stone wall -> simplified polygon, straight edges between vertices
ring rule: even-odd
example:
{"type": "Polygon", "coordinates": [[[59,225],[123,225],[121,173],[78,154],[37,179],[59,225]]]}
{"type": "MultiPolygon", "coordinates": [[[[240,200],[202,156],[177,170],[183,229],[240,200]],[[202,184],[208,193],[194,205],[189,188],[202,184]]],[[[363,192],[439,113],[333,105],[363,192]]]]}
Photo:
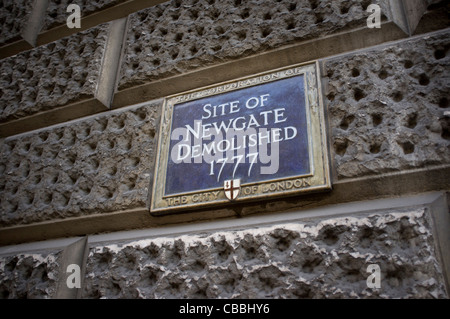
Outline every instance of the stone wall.
{"type": "MultiPolygon", "coordinates": [[[[0,45],[10,44],[21,39],[28,23],[32,20],[31,14],[35,6],[35,1],[27,0],[4,0],[0,5],[0,19],[2,28],[2,32],[0,38],[0,45]]],[[[82,10],[82,16],[84,17],[124,2],[126,0],[115,0],[111,1],[101,0],[96,1],[76,0],[38,0],[45,2],[44,15],[40,17],[39,30],[36,30],[36,35],[40,32],[44,32],[54,28],[65,24],[67,19],[67,6],[70,4],[78,4],[82,10]]]]}
{"type": "Polygon", "coordinates": [[[450,137],[449,126],[449,118],[444,116],[444,112],[449,108],[448,95],[450,88],[450,78],[447,71],[450,67],[450,57],[447,52],[450,47],[448,34],[444,34],[406,41],[400,43],[324,61],[328,86],[327,99],[332,139],[332,146],[338,179],[364,176],[449,163],[450,155],[449,141],[450,137]]]}
{"type": "Polygon", "coordinates": [[[213,64],[261,52],[291,43],[320,37],[347,29],[365,26],[366,15],[364,11],[371,1],[331,1],[327,2],[304,0],[294,2],[285,0],[276,2],[264,0],[240,1],[233,0],[219,1],[200,1],[181,1],[170,3],[168,2],[131,14],[118,90],[122,90],[128,87],[213,64]],[[301,13],[302,19],[297,18],[301,13]]]}
{"type": "Polygon", "coordinates": [[[49,253],[37,253],[29,254],[25,253],[12,256],[0,257],[0,299],[47,299],[55,296],[57,284],[59,278],[60,266],[59,260],[61,254],[57,250],[49,253]]]}
{"type": "MultiPolygon", "coordinates": [[[[436,245],[435,224],[437,215],[448,215],[445,197],[436,193],[386,202],[381,200],[369,201],[357,206],[349,204],[323,209],[283,214],[275,218],[268,216],[251,221],[213,222],[188,230],[183,226],[153,231],[146,230],[91,236],[85,253],[87,257],[81,265],[85,272],[80,290],[81,298],[228,298],[237,299],[310,298],[447,298],[441,255],[436,245]],[[379,265],[381,288],[374,288],[367,285],[369,265],[379,265]]],[[[65,282],[63,265],[72,263],[79,258],[80,253],[67,257],[67,245],[49,241],[38,244],[18,245],[12,252],[9,247],[0,248],[0,289],[2,298],[54,298],[61,294],[61,282],[65,282]]]]}
{"type": "Polygon", "coordinates": [[[75,102],[95,97],[102,65],[109,25],[105,24],[37,48],[3,59],[0,66],[2,91],[0,98],[1,108],[0,122],[5,122],[47,111],[75,102]]]}
{"type": "Polygon", "coordinates": [[[86,298],[373,298],[448,298],[449,261],[444,239],[446,222],[436,221],[436,208],[429,202],[411,206],[404,202],[396,210],[388,205],[374,211],[365,207],[366,203],[436,193],[447,208],[446,192],[450,190],[449,35],[448,2],[413,0],[423,11],[409,12],[394,1],[237,0],[217,1],[213,0],[140,1],[81,1],[84,29],[65,30],[67,1],[50,0],[39,17],[30,2],[4,1],[0,5],[0,23],[4,31],[0,40],[0,229],[0,298],[57,298],[64,269],[60,249],[22,249],[13,245],[67,237],[89,236],[88,258],[82,266],[86,273],[80,295],[86,298]],[[333,188],[330,192],[261,201],[157,217],[149,213],[161,110],[165,96],[311,60],[319,61],[333,188]],[[139,236],[112,234],[109,241],[96,241],[94,234],[139,229],[176,228],[194,224],[195,231],[139,236]],[[20,38],[33,12],[42,21],[35,47],[22,47],[20,38]],[[367,265],[380,264],[383,289],[374,291],[366,287],[367,265]],[[373,3],[379,4],[383,11],[381,29],[367,29],[368,6],[373,3]],[[344,204],[349,205],[342,212],[303,216],[309,210],[344,204]],[[242,221],[245,227],[234,226],[228,229],[202,228],[203,222],[213,225],[222,221],[242,221]],[[299,215],[295,219],[261,222],[268,216],[285,216],[289,211],[299,215]],[[408,33],[400,17],[418,25],[408,33]],[[353,202],[359,209],[350,209],[353,202]]]}
{"type": "Polygon", "coordinates": [[[0,5],[0,15],[1,27],[2,31],[0,37],[0,44],[3,45],[9,42],[12,42],[19,39],[31,14],[33,1],[23,0],[4,0],[0,5]]]}
{"type": "MultiPolygon", "coordinates": [[[[329,138],[336,181],[343,181],[347,179],[450,164],[449,118],[443,115],[448,106],[448,92],[450,88],[450,80],[446,71],[450,66],[448,31],[431,37],[403,41],[394,45],[384,46],[335,58],[322,60],[327,89],[326,96],[330,129],[329,138]],[[432,58],[424,60],[424,54],[432,58]]],[[[0,183],[0,195],[3,212],[1,222],[3,226],[35,223],[42,221],[146,207],[152,180],[155,156],[155,136],[159,126],[159,111],[163,101],[157,100],[145,105],[98,115],[77,121],[43,129],[38,132],[9,137],[1,144],[0,173],[3,178],[0,183]]],[[[42,98],[51,99],[59,96],[42,94],[42,98]]],[[[61,97],[67,98],[69,94],[60,91],[61,97]]]]}
{"type": "Polygon", "coordinates": [[[118,242],[108,245],[94,245],[90,248],[86,271],[86,280],[83,297],[91,298],[289,298],[447,298],[439,264],[434,251],[429,212],[421,209],[333,218],[239,230],[234,230],[142,240],[125,243],[118,242]],[[367,268],[371,264],[379,264],[382,270],[382,289],[371,289],[366,286],[367,268]]]}
{"type": "Polygon", "coordinates": [[[82,11],[82,16],[88,16],[94,13],[99,12],[109,7],[125,2],[127,0],[96,0],[92,1],[84,0],[50,0],[47,8],[42,28],[42,31],[46,31],[66,23],[67,15],[66,8],[71,4],[75,4],[79,5],[82,11]]]}
{"type": "Polygon", "coordinates": [[[160,103],[150,103],[139,107],[96,116],[73,123],[64,124],[43,130],[36,134],[25,134],[17,138],[8,139],[0,144],[1,204],[2,213],[0,224],[4,227],[86,215],[96,213],[105,213],[140,207],[146,207],[149,189],[153,174],[153,156],[156,146],[154,140],[160,103]]]}

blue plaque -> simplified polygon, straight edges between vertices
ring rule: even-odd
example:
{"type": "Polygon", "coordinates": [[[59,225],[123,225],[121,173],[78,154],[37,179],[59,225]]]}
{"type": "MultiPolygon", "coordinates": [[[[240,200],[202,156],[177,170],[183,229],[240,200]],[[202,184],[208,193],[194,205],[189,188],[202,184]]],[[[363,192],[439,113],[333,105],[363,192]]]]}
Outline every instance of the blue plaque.
{"type": "Polygon", "coordinates": [[[270,196],[288,195],[306,191],[330,188],[326,144],[317,63],[282,69],[169,97],[165,101],[164,105],[155,175],[151,210],[158,213],[172,210],[218,204],[270,196]]]}

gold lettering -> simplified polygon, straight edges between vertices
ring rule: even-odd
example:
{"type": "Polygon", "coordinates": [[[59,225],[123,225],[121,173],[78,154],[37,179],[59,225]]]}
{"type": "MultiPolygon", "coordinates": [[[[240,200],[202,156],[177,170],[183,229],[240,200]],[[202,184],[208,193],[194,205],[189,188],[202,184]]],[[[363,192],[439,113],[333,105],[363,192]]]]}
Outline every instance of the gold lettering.
{"type": "Polygon", "coordinates": [[[220,192],[221,191],[213,191],[212,193],[214,197],[214,199],[217,199],[220,192]]]}
{"type": "Polygon", "coordinates": [[[304,188],[310,186],[311,182],[311,178],[301,179],[281,181],[266,184],[262,184],[260,187],[256,185],[246,187],[242,189],[242,193],[245,195],[255,194],[259,192],[264,193],[279,191],[283,191],[290,190],[294,188],[304,188]]]}
{"type": "Polygon", "coordinates": [[[294,186],[297,188],[301,188],[302,186],[302,179],[296,179],[294,182],[294,186]]]}
{"type": "MultiPolygon", "coordinates": [[[[244,187],[242,191],[244,195],[249,195],[257,193],[259,188],[255,185],[251,186],[244,187]]],[[[269,189],[264,187],[267,185],[262,185],[262,192],[268,192],[269,190],[269,189]]]]}
{"type": "Polygon", "coordinates": [[[178,197],[168,198],[166,201],[168,202],[168,206],[176,206],[183,205],[188,203],[188,197],[186,196],[180,196],[182,197],[178,197]]]}
{"type": "Polygon", "coordinates": [[[305,187],[310,186],[311,180],[312,179],[304,179],[303,182],[303,186],[305,187]]]}
{"type": "Polygon", "coordinates": [[[288,190],[292,188],[294,183],[291,181],[286,181],[286,189],[288,190]]]}
{"type": "MultiPolygon", "coordinates": [[[[201,193],[192,195],[191,200],[192,198],[192,202],[197,203],[201,202],[205,202],[217,199],[220,193],[220,191],[211,191],[213,192],[201,193]]],[[[186,201],[187,203],[187,199],[186,197],[186,201]]]]}

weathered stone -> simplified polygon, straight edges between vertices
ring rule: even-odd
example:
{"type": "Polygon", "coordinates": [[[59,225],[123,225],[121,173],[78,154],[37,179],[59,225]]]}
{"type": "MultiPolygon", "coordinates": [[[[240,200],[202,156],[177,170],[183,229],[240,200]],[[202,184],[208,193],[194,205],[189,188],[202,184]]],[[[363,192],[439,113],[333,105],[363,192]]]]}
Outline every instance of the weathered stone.
{"type": "Polygon", "coordinates": [[[0,45],[6,44],[10,42],[16,41],[21,39],[21,33],[23,32],[33,7],[33,1],[27,0],[3,0],[0,4],[0,26],[1,30],[0,37],[0,45]]]}
{"type": "Polygon", "coordinates": [[[95,95],[101,68],[109,24],[105,24],[37,48],[0,60],[0,68],[2,93],[0,97],[0,122],[27,116],[89,98],[93,98],[95,95]]]}
{"type": "Polygon", "coordinates": [[[152,103],[136,108],[106,113],[79,121],[7,139],[0,146],[0,177],[1,225],[8,226],[46,221],[52,219],[64,218],[96,213],[104,213],[139,207],[145,207],[153,171],[153,156],[155,148],[154,141],[159,103],[152,103]]]}
{"type": "Polygon", "coordinates": [[[384,47],[357,53],[325,61],[325,75],[328,79],[328,89],[326,100],[328,106],[331,130],[331,144],[338,177],[343,178],[364,176],[450,163],[450,143],[448,127],[443,115],[448,108],[448,93],[450,89],[450,77],[448,73],[450,62],[448,51],[450,44],[448,31],[438,35],[406,41],[384,47]]]}
{"type": "Polygon", "coordinates": [[[0,257],[0,299],[15,299],[19,298],[34,299],[43,299],[52,298],[56,291],[57,284],[59,277],[59,260],[61,256],[61,252],[46,253],[22,254],[12,256],[0,257]]]}
{"type": "Polygon", "coordinates": [[[327,1],[305,0],[290,1],[286,0],[277,1],[261,0],[244,1],[238,0],[214,1],[182,1],[174,0],[143,10],[131,15],[119,86],[120,89],[200,68],[216,63],[220,63],[258,53],[284,45],[319,37],[352,28],[365,26],[368,14],[365,10],[372,1],[327,1]]]}
{"type": "Polygon", "coordinates": [[[63,0],[50,0],[47,10],[42,31],[45,31],[60,25],[65,24],[68,17],[71,13],[67,11],[67,7],[71,4],[76,4],[80,6],[82,18],[91,14],[126,1],[126,0],[63,0]]]}
{"type": "Polygon", "coordinates": [[[119,242],[91,247],[88,258],[84,294],[85,298],[332,298],[447,298],[441,270],[435,254],[433,236],[430,223],[430,217],[426,208],[418,208],[408,210],[315,220],[245,229],[138,240],[131,242],[119,242]],[[379,264],[381,271],[381,289],[367,288],[367,267],[371,264],[379,264]]]}

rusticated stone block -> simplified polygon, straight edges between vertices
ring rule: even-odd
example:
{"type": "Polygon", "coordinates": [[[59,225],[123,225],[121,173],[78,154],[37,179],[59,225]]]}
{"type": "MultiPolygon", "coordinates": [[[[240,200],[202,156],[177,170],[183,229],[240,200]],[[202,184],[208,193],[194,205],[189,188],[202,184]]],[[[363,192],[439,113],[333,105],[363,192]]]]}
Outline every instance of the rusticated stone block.
{"type": "Polygon", "coordinates": [[[59,126],[6,139],[0,146],[0,184],[1,226],[8,226],[39,222],[56,219],[117,211],[139,207],[146,207],[147,198],[153,169],[154,138],[157,114],[160,104],[150,103],[140,107],[107,113],[59,126]]]}
{"type": "Polygon", "coordinates": [[[100,74],[109,24],[105,24],[34,49],[0,60],[0,83],[2,90],[0,97],[0,122],[20,118],[89,98],[94,98],[100,74]]]}
{"type": "Polygon", "coordinates": [[[119,90],[125,88],[199,68],[215,63],[219,63],[258,53],[284,45],[323,36],[351,28],[365,26],[368,13],[364,10],[374,1],[351,1],[283,0],[274,2],[269,0],[184,1],[174,0],[138,12],[131,15],[119,85],[119,90]]]}
{"type": "Polygon", "coordinates": [[[71,4],[76,4],[80,6],[81,12],[82,17],[84,17],[101,10],[118,4],[127,1],[127,0],[62,0],[50,0],[49,3],[44,20],[44,24],[42,28],[42,32],[48,30],[52,28],[66,23],[67,17],[71,14],[67,12],[67,7],[71,4]]]}
{"type": "Polygon", "coordinates": [[[55,294],[59,277],[59,261],[61,257],[61,252],[46,253],[22,254],[12,256],[0,257],[0,299],[45,299],[52,298],[55,294]]]}
{"type": "Polygon", "coordinates": [[[1,30],[0,35],[0,45],[3,45],[9,42],[16,41],[21,38],[21,33],[23,32],[29,17],[33,8],[33,1],[27,0],[4,0],[0,2],[0,26],[1,30]]]}
{"type": "Polygon", "coordinates": [[[450,77],[448,71],[450,67],[450,57],[447,52],[450,47],[449,35],[448,31],[436,35],[405,41],[395,44],[325,61],[325,75],[328,79],[328,92],[326,98],[329,114],[331,130],[331,143],[338,178],[344,178],[364,176],[450,163],[450,144],[448,118],[443,115],[449,107],[450,77]]]}
{"type": "Polygon", "coordinates": [[[398,298],[447,298],[441,270],[435,254],[433,236],[427,210],[421,207],[415,209],[299,222],[239,230],[232,230],[139,240],[131,242],[119,242],[91,247],[87,263],[84,293],[84,298],[398,298]],[[367,286],[369,264],[379,264],[381,273],[381,289],[374,289],[367,286]]]}

